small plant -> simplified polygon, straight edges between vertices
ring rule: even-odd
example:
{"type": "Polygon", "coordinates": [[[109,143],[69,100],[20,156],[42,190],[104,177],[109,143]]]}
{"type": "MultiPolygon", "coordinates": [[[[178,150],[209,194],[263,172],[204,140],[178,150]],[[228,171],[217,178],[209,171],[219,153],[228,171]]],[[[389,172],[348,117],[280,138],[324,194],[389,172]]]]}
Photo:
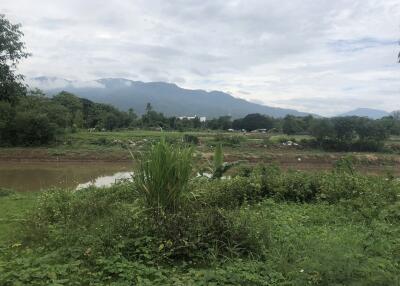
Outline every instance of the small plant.
{"type": "Polygon", "coordinates": [[[192,172],[192,158],[193,152],[191,148],[185,148],[177,147],[166,142],[164,138],[161,141],[151,147],[149,152],[138,158],[138,165],[134,173],[134,182],[137,192],[144,200],[147,206],[156,210],[171,211],[176,210],[183,195],[187,190],[187,186],[192,172]]]}
{"type": "Polygon", "coordinates": [[[224,162],[224,156],[222,146],[222,144],[217,144],[214,154],[213,161],[212,175],[212,179],[221,179],[224,174],[225,173],[235,165],[237,164],[236,162],[232,163],[230,163],[224,162]]]}
{"type": "Polygon", "coordinates": [[[0,197],[4,197],[9,196],[15,193],[13,190],[6,188],[0,188],[0,197]]]}
{"type": "Polygon", "coordinates": [[[348,173],[352,175],[354,175],[356,171],[354,167],[354,161],[352,157],[351,156],[347,156],[338,160],[335,164],[335,170],[339,172],[348,173]]]}
{"type": "Polygon", "coordinates": [[[196,145],[199,144],[199,140],[197,136],[189,134],[185,134],[183,138],[183,142],[185,143],[192,144],[196,145]]]}

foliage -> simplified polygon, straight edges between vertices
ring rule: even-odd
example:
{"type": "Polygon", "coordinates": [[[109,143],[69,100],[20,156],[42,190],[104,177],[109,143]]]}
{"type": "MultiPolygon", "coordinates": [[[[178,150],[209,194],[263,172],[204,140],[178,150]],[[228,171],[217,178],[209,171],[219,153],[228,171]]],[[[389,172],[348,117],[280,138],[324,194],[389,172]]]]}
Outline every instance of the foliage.
{"type": "Polygon", "coordinates": [[[285,134],[291,135],[301,133],[299,132],[303,131],[300,121],[295,117],[291,115],[287,115],[284,119],[283,121],[282,130],[285,134]]]}
{"type": "Polygon", "coordinates": [[[117,128],[131,126],[133,115],[119,111],[115,108],[111,106],[96,103],[83,99],[79,98],[74,95],[64,92],[56,95],[52,98],[47,98],[40,90],[32,90],[28,95],[19,99],[18,103],[12,105],[5,101],[0,101],[0,135],[2,145],[45,145],[53,142],[57,136],[66,132],[81,128],[88,128],[96,130],[113,130],[117,128]]]}
{"type": "MultiPolygon", "coordinates": [[[[66,190],[51,190],[40,195],[38,203],[27,217],[23,234],[0,248],[0,285],[24,284],[37,285],[49,284],[72,285],[251,285],[396,285],[400,277],[398,270],[399,254],[400,184],[394,179],[375,176],[365,176],[343,170],[319,173],[285,172],[274,166],[258,166],[253,172],[227,180],[208,180],[200,177],[190,182],[191,194],[187,193],[186,203],[174,212],[165,212],[156,218],[148,212],[139,192],[132,192],[133,185],[126,183],[121,183],[105,189],[91,188],[73,192],[66,190]]],[[[0,203],[10,197],[2,197],[0,203]]]]}
{"type": "Polygon", "coordinates": [[[266,129],[268,130],[273,128],[275,123],[273,118],[256,113],[257,114],[250,114],[241,119],[237,119],[233,121],[232,126],[235,129],[239,130],[243,129],[249,131],[255,130],[258,129],[266,129]]]}
{"type": "Polygon", "coordinates": [[[313,120],[310,129],[311,133],[316,139],[321,147],[328,150],[347,151],[378,151],[382,150],[384,146],[384,142],[388,137],[390,131],[383,121],[367,119],[368,118],[350,117],[338,117],[331,119],[325,119],[313,120]]]}
{"type": "Polygon", "coordinates": [[[222,144],[217,144],[215,148],[213,159],[212,170],[211,168],[212,174],[212,179],[221,179],[224,174],[236,164],[237,163],[230,163],[224,162],[224,156],[223,151],[222,144]]]}
{"type": "Polygon", "coordinates": [[[156,210],[169,211],[174,211],[178,208],[183,195],[188,191],[187,187],[192,171],[192,149],[176,147],[168,143],[163,139],[151,147],[148,153],[138,157],[138,164],[135,170],[134,182],[137,192],[143,199],[147,206],[156,210]]]}
{"type": "Polygon", "coordinates": [[[226,130],[232,127],[232,123],[231,118],[230,116],[220,116],[220,117],[212,119],[208,121],[207,122],[207,126],[209,129],[216,130],[226,130]]]}
{"type": "Polygon", "coordinates": [[[183,142],[190,144],[194,144],[195,145],[199,144],[199,138],[197,136],[189,134],[185,134],[183,138],[183,142]]]}
{"type": "Polygon", "coordinates": [[[0,101],[6,101],[14,103],[16,102],[18,97],[25,94],[25,86],[21,83],[23,77],[15,72],[18,63],[23,59],[28,57],[29,55],[25,50],[25,45],[22,39],[23,33],[22,33],[20,24],[12,24],[4,15],[0,14],[0,101]]]}

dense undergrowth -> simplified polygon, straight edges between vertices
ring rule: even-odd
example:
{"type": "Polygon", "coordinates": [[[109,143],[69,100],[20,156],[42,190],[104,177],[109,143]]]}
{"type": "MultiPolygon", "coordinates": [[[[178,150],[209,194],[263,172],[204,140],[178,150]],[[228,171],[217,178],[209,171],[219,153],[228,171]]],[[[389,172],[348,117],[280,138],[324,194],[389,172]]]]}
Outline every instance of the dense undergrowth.
{"type": "Polygon", "coordinates": [[[212,180],[200,177],[190,180],[177,205],[173,209],[160,207],[156,212],[153,205],[149,205],[136,184],[125,182],[109,188],[90,188],[78,191],[50,190],[40,195],[36,207],[28,216],[18,235],[1,244],[0,263],[0,285],[256,285],[398,285],[400,281],[400,183],[391,177],[364,176],[355,172],[345,164],[339,164],[335,171],[314,173],[284,172],[273,166],[261,166],[251,170],[243,170],[234,178],[227,180],[212,180]]]}

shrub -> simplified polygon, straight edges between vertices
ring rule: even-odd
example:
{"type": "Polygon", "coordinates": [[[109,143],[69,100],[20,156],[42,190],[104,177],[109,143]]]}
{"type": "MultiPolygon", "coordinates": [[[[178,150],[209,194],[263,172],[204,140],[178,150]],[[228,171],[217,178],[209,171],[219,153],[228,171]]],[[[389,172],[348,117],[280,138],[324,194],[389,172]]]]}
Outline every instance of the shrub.
{"type": "Polygon", "coordinates": [[[199,196],[198,201],[205,205],[227,209],[235,208],[240,206],[249,201],[253,202],[259,200],[261,197],[260,185],[251,178],[247,178],[238,176],[228,180],[222,180],[206,182],[200,182],[197,188],[196,196],[199,196]]]}
{"type": "Polygon", "coordinates": [[[197,136],[189,134],[185,134],[183,138],[183,142],[185,143],[192,144],[196,145],[199,144],[199,140],[197,136]]]}
{"type": "Polygon", "coordinates": [[[159,261],[185,261],[195,263],[203,263],[207,261],[211,258],[226,257],[235,257],[241,255],[247,255],[251,253],[257,255],[258,248],[250,242],[249,235],[249,229],[242,221],[238,221],[233,217],[226,213],[222,210],[215,207],[207,206],[200,207],[192,203],[191,207],[187,207],[172,214],[168,214],[160,217],[155,220],[150,218],[147,237],[151,237],[152,258],[159,261]]]}
{"type": "Polygon", "coordinates": [[[0,197],[4,197],[9,196],[15,194],[15,191],[11,190],[12,189],[4,188],[0,187],[0,197]]]}

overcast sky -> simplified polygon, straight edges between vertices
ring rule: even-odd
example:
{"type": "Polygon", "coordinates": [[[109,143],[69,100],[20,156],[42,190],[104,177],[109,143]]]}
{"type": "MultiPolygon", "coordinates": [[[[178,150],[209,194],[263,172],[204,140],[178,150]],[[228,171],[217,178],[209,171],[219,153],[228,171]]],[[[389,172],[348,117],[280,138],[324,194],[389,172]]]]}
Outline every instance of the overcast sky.
{"type": "Polygon", "coordinates": [[[28,77],[43,76],[52,76],[75,80],[91,80],[104,77],[121,77],[134,80],[174,82],[180,86],[188,88],[225,91],[235,96],[266,105],[292,108],[324,115],[330,115],[359,107],[370,107],[389,111],[400,108],[400,64],[396,64],[400,31],[400,0],[311,0],[270,1],[266,0],[183,0],[167,1],[139,0],[135,1],[117,0],[1,0],[0,11],[12,21],[22,23],[28,49],[33,56],[20,65],[20,71],[28,77]]]}

